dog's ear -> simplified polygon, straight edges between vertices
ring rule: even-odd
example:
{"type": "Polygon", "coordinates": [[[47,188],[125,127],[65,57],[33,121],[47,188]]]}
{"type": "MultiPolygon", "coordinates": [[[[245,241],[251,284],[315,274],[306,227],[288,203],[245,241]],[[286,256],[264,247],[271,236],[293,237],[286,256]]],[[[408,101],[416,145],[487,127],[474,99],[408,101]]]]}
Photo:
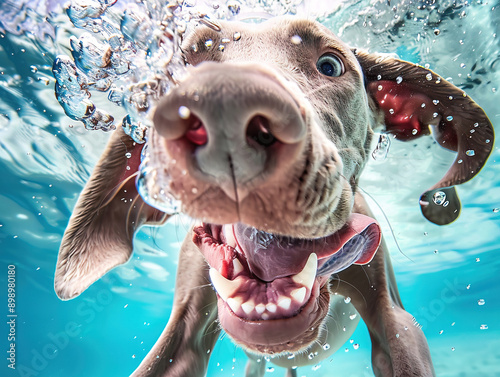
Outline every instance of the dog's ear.
{"type": "Polygon", "coordinates": [[[140,158],[143,145],[137,144],[119,127],[111,136],[105,150],[78,200],[63,237],[59,253],[55,276],[55,291],[60,298],[66,300],[77,296],[108,271],[114,267],[127,261],[132,253],[132,241],[135,230],[145,223],[159,224],[165,221],[167,217],[164,213],[153,208],[143,202],[136,189],[135,180],[140,162],[140,158]]]}
{"type": "Polygon", "coordinates": [[[367,90],[378,111],[382,112],[387,133],[393,134],[397,139],[407,141],[431,133],[438,144],[457,153],[456,159],[440,181],[422,194],[420,203],[423,214],[430,221],[439,225],[446,225],[458,218],[461,206],[456,190],[453,186],[468,181],[478,173],[485,163],[492,150],[494,139],[494,133],[492,125],[485,113],[467,94],[432,71],[411,63],[388,57],[354,50],[365,76],[367,90]]]}

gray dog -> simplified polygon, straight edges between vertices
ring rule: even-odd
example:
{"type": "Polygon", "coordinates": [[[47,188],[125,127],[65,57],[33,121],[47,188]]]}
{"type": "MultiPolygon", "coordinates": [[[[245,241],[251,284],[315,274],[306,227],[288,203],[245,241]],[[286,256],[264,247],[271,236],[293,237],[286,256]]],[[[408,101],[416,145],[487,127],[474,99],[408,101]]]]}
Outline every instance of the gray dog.
{"type": "MultiPolygon", "coordinates": [[[[337,351],[352,334],[361,316],[371,335],[373,369],[376,376],[434,376],[433,367],[426,340],[413,317],[402,308],[389,257],[378,227],[356,185],[370,151],[374,127],[384,124],[385,131],[403,142],[431,133],[439,145],[457,152],[457,158],[440,182],[424,193],[419,201],[425,218],[442,226],[458,218],[461,205],[453,186],[471,179],[483,166],[493,147],[493,128],[483,111],[462,91],[427,69],[403,61],[350,49],[328,30],[316,22],[291,18],[276,18],[260,24],[220,23],[220,31],[201,25],[182,43],[189,74],[170,93],[159,100],[153,117],[154,127],[148,131],[148,150],[158,182],[166,182],[162,188],[181,201],[183,212],[200,221],[187,236],[181,249],[173,310],[164,332],[133,376],[197,377],[205,375],[210,352],[222,329],[249,354],[246,376],[262,376],[266,370],[263,355],[273,355],[272,362],[288,369],[287,376],[296,376],[295,367],[315,363],[337,351]],[[434,199],[447,197],[447,206],[434,199]]],[[[168,216],[144,202],[138,195],[133,178],[138,170],[142,148],[120,130],[116,130],[78,201],[61,244],[55,280],[55,290],[61,299],[73,299],[110,269],[130,259],[134,232],[144,223],[162,223],[168,216]]]]}

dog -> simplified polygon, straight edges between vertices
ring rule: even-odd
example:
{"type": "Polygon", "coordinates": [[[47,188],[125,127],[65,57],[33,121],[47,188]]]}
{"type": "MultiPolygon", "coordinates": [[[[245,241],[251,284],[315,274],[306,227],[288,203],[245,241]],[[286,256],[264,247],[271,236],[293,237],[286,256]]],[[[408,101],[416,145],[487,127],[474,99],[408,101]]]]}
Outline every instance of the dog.
{"type": "MultiPolygon", "coordinates": [[[[290,17],[277,17],[259,24],[223,22],[215,26],[200,25],[183,41],[182,49],[189,73],[175,88],[158,100],[147,137],[153,183],[182,203],[182,212],[199,221],[188,234],[181,248],[172,313],[164,332],[132,376],[204,377],[209,357],[222,328],[249,356],[245,376],[264,376],[266,355],[272,356],[272,362],[287,369],[287,376],[296,376],[296,367],[316,363],[337,351],[352,334],[361,316],[367,326],[372,340],[372,363],[375,376],[435,376],[427,341],[412,315],[406,312],[399,296],[387,248],[357,184],[372,147],[374,131],[378,126],[401,142],[432,134],[438,145],[457,152],[457,158],[442,179],[422,195],[419,201],[425,218],[442,226],[457,219],[461,206],[454,186],[467,181],[477,174],[493,149],[493,128],[485,113],[467,94],[428,69],[396,59],[350,48],[318,22],[290,17]]],[[[73,299],[109,270],[131,258],[133,233],[143,224],[161,224],[169,215],[146,203],[137,193],[134,177],[138,174],[143,146],[136,143],[119,128],[111,136],[106,149],[79,198],[62,241],[55,276],[55,291],[62,300],[73,299]]]]}

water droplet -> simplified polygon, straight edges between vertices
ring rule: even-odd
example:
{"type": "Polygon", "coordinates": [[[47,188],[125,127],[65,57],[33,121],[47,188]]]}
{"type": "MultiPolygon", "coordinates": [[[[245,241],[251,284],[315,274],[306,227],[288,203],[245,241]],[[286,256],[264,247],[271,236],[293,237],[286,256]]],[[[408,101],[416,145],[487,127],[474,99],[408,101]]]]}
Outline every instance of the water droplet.
{"type": "Polygon", "coordinates": [[[31,65],[30,68],[32,73],[36,73],[38,70],[38,69],[35,65],[31,65]]]}
{"type": "Polygon", "coordinates": [[[299,35],[295,35],[291,37],[291,42],[296,45],[298,45],[302,43],[302,39],[299,35]]]}
{"type": "Polygon", "coordinates": [[[436,205],[442,205],[446,200],[446,194],[442,191],[437,191],[433,196],[433,200],[436,205]]]}
{"type": "Polygon", "coordinates": [[[287,359],[291,360],[289,359],[294,359],[295,358],[295,354],[290,354],[287,358],[287,359]]]}
{"type": "Polygon", "coordinates": [[[382,85],[378,85],[377,89],[379,90],[377,91],[382,91],[383,87],[382,85]]]}
{"type": "Polygon", "coordinates": [[[382,76],[381,75],[377,75],[377,80],[381,80],[382,78],[382,76]]]}
{"type": "Polygon", "coordinates": [[[359,344],[355,343],[354,345],[353,343],[353,347],[355,350],[359,349],[359,344]]]}
{"type": "Polygon", "coordinates": [[[208,48],[212,47],[213,43],[214,42],[210,39],[209,39],[205,41],[205,45],[207,49],[208,48]]]}
{"type": "Polygon", "coordinates": [[[345,348],[345,352],[349,352],[349,349],[347,348],[345,348]]]}
{"type": "Polygon", "coordinates": [[[233,35],[233,40],[235,41],[239,41],[241,38],[241,33],[239,32],[235,32],[233,35]]]}
{"type": "Polygon", "coordinates": [[[440,330],[439,333],[440,335],[443,334],[444,330],[440,330]]]}
{"type": "Polygon", "coordinates": [[[395,110],[394,112],[394,109],[390,108],[392,109],[389,109],[389,113],[392,114],[394,114],[395,110]]]}
{"type": "Polygon", "coordinates": [[[485,305],[485,300],[483,299],[479,299],[478,301],[478,305],[481,306],[485,305]]]}
{"type": "Polygon", "coordinates": [[[385,160],[388,154],[390,146],[390,139],[387,135],[383,134],[381,134],[378,141],[377,145],[375,149],[372,153],[372,159],[377,160],[381,161],[385,160]]]}
{"type": "Polygon", "coordinates": [[[436,112],[433,113],[433,118],[437,118],[439,114],[436,112]]]}
{"type": "Polygon", "coordinates": [[[487,330],[488,329],[488,325],[484,324],[483,323],[480,327],[481,330],[487,330]]]}
{"type": "Polygon", "coordinates": [[[440,34],[440,30],[436,28],[435,30],[434,28],[434,33],[436,36],[440,34]]]}
{"type": "Polygon", "coordinates": [[[136,357],[135,353],[133,356],[132,354],[132,358],[135,359],[136,357]]]}
{"type": "Polygon", "coordinates": [[[431,73],[427,73],[426,76],[425,76],[428,81],[431,81],[432,79],[432,74],[431,73]]]}
{"type": "Polygon", "coordinates": [[[435,105],[439,104],[440,101],[435,99],[434,101],[433,99],[433,104],[435,105]]]}
{"type": "Polygon", "coordinates": [[[273,373],[275,369],[272,367],[267,367],[266,372],[272,373],[272,371],[273,373]]]}
{"type": "Polygon", "coordinates": [[[443,204],[443,207],[447,207],[449,205],[449,201],[445,201],[443,204]]]}
{"type": "Polygon", "coordinates": [[[125,155],[126,158],[128,159],[132,157],[132,154],[129,152],[128,151],[125,155]]]}
{"type": "Polygon", "coordinates": [[[240,12],[241,8],[239,3],[235,1],[230,1],[227,5],[227,6],[229,10],[233,15],[237,15],[240,12]]]}
{"type": "Polygon", "coordinates": [[[454,351],[455,351],[455,347],[452,347],[451,350],[454,351]]]}
{"type": "Polygon", "coordinates": [[[351,302],[351,298],[350,297],[346,297],[344,300],[345,303],[347,304],[351,302]]]}
{"type": "Polygon", "coordinates": [[[325,350],[329,350],[331,346],[327,343],[326,342],[323,346],[324,351],[325,350]]]}
{"type": "Polygon", "coordinates": [[[354,320],[357,316],[357,314],[355,313],[349,316],[350,320],[354,320]]]}
{"type": "Polygon", "coordinates": [[[466,290],[467,288],[469,290],[471,286],[471,284],[469,284],[466,286],[466,290]]]}
{"type": "Polygon", "coordinates": [[[476,262],[480,262],[480,258],[478,256],[475,260],[476,262]]]}
{"type": "Polygon", "coordinates": [[[399,334],[398,333],[394,336],[397,338],[399,338],[399,334]]]}
{"type": "Polygon", "coordinates": [[[417,135],[418,131],[417,129],[412,129],[412,135],[417,135]]]}
{"type": "Polygon", "coordinates": [[[310,369],[313,371],[315,371],[321,368],[321,364],[317,364],[310,369]]]}
{"type": "Polygon", "coordinates": [[[311,353],[308,355],[308,359],[311,360],[315,357],[313,353],[311,353]]]}
{"type": "Polygon", "coordinates": [[[399,75],[396,79],[396,83],[399,84],[403,81],[403,78],[400,76],[399,75]]]}
{"type": "Polygon", "coordinates": [[[467,156],[471,157],[475,155],[475,151],[473,150],[467,150],[466,153],[467,156]]]}
{"type": "Polygon", "coordinates": [[[495,213],[496,213],[500,212],[500,208],[493,208],[492,212],[495,213]]]}
{"type": "Polygon", "coordinates": [[[490,143],[490,139],[486,139],[485,141],[486,143],[490,143]]]}
{"type": "Polygon", "coordinates": [[[448,121],[452,121],[453,120],[453,116],[447,116],[446,119],[448,121]]]}
{"type": "Polygon", "coordinates": [[[225,46],[222,44],[220,44],[218,48],[219,50],[219,51],[223,52],[225,50],[225,46]]]}
{"type": "Polygon", "coordinates": [[[195,187],[193,187],[191,191],[193,194],[197,194],[198,193],[198,189],[195,187]]]}
{"type": "Polygon", "coordinates": [[[191,112],[189,108],[185,106],[180,106],[178,110],[178,114],[180,118],[185,120],[189,118],[191,114],[191,112]]]}
{"type": "Polygon", "coordinates": [[[465,63],[461,63],[460,66],[461,68],[465,68],[466,66],[466,64],[465,63]]]}

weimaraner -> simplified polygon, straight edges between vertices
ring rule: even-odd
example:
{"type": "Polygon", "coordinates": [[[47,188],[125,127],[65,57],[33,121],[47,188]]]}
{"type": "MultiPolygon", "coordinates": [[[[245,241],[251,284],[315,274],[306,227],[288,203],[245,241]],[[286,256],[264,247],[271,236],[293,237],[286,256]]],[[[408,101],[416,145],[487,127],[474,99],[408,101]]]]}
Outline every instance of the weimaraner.
{"type": "MultiPolygon", "coordinates": [[[[296,367],[319,362],[340,348],[352,334],[361,316],[371,335],[373,369],[376,376],[434,376],[434,370],[425,337],[412,316],[404,310],[397,289],[389,257],[378,227],[356,185],[370,152],[374,128],[383,124],[386,132],[405,142],[431,133],[439,145],[457,152],[457,158],[443,178],[419,198],[424,217],[437,224],[444,225],[458,218],[461,206],[453,186],[471,179],[482,168],[493,146],[493,129],[485,113],[465,93],[428,69],[402,61],[349,48],[337,37],[317,22],[294,18],[277,18],[258,24],[220,22],[220,30],[199,25],[184,41],[182,47],[189,75],[158,102],[153,117],[154,127],[148,131],[148,149],[159,181],[168,182],[164,188],[182,203],[182,212],[200,221],[188,234],[181,248],[173,309],[165,330],[133,376],[204,377],[210,353],[222,329],[250,355],[245,376],[262,376],[266,369],[264,355],[272,356],[272,362],[286,368],[288,377],[296,375],[296,367]],[[448,202],[446,206],[432,197],[445,194],[448,202]]],[[[72,300],[106,272],[131,258],[133,233],[144,223],[162,223],[168,216],[144,202],[137,192],[134,178],[138,170],[142,148],[120,129],[113,132],[110,141],[77,203],[61,244],[54,285],[59,298],[72,300]]]]}

